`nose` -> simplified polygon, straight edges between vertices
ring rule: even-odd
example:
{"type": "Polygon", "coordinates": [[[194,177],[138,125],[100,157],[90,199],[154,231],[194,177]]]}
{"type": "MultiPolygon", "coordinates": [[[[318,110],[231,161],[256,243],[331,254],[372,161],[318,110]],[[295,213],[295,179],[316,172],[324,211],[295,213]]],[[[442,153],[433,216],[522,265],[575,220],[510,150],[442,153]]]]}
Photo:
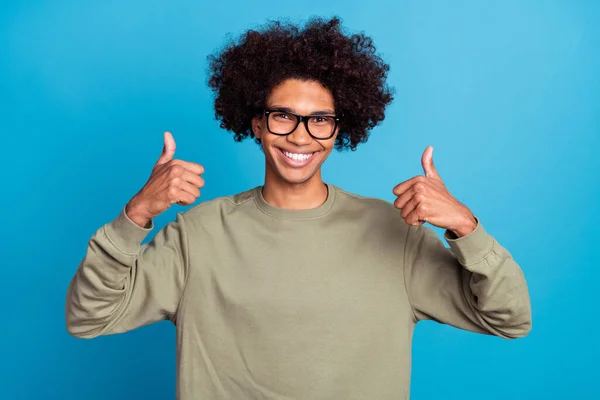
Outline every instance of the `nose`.
{"type": "Polygon", "coordinates": [[[312,142],[312,138],[307,131],[303,120],[295,130],[286,137],[288,142],[292,143],[298,146],[307,145],[312,142]]]}

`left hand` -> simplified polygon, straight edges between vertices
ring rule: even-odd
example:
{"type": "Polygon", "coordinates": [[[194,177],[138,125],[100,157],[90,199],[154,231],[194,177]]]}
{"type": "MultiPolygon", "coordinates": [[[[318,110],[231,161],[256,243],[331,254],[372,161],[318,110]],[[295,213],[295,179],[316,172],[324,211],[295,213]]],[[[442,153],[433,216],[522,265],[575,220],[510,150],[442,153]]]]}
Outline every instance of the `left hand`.
{"type": "Polygon", "coordinates": [[[429,146],[424,151],[421,161],[425,176],[417,176],[401,183],[393,189],[393,193],[398,196],[393,205],[400,210],[402,218],[410,225],[421,225],[426,222],[438,227],[452,231],[459,237],[467,235],[476,228],[477,222],[471,211],[451,195],[444,184],[433,163],[433,147],[429,146]]]}

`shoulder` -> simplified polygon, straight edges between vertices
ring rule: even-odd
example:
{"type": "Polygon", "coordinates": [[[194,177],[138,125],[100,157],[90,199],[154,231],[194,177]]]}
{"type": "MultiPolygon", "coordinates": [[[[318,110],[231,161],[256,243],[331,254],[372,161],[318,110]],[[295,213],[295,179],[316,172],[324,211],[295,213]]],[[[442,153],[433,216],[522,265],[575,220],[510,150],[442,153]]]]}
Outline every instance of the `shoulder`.
{"type": "Polygon", "coordinates": [[[367,233],[367,237],[377,242],[379,246],[398,246],[399,243],[403,243],[407,238],[410,227],[401,216],[400,211],[390,202],[380,198],[359,195],[336,187],[338,210],[337,217],[351,222],[354,227],[362,227],[367,233]]]}
{"type": "Polygon", "coordinates": [[[208,222],[215,218],[220,219],[223,215],[236,212],[244,208],[249,204],[253,204],[254,195],[257,188],[252,188],[242,192],[226,196],[222,196],[202,202],[181,213],[186,220],[191,222],[198,221],[208,222]]]}
{"type": "Polygon", "coordinates": [[[391,202],[375,197],[369,197],[350,192],[335,186],[339,202],[342,207],[365,211],[363,210],[367,209],[376,214],[388,216],[399,214],[399,210],[397,210],[391,202]]]}
{"type": "Polygon", "coordinates": [[[400,211],[390,202],[379,198],[360,195],[336,187],[337,196],[337,200],[339,207],[344,213],[349,215],[355,220],[364,222],[380,228],[386,228],[400,232],[405,232],[408,226],[400,214],[400,211]]]}

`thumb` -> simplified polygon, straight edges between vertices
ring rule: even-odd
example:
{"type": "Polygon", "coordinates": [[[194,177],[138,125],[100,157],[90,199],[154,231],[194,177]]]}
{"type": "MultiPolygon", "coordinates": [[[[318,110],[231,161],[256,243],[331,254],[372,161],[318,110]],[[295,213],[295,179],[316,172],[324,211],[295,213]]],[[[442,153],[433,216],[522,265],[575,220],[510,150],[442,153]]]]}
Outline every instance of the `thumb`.
{"type": "Polygon", "coordinates": [[[169,161],[173,158],[176,148],[176,144],[172,135],[170,132],[164,132],[164,144],[162,152],[156,164],[157,165],[161,165],[169,161]]]}
{"type": "Polygon", "coordinates": [[[428,146],[425,150],[422,156],[421,163],[426,176],[429,178],[434,178],[441,179],[434,165],[433,160],[433,146],[428,146]]]}

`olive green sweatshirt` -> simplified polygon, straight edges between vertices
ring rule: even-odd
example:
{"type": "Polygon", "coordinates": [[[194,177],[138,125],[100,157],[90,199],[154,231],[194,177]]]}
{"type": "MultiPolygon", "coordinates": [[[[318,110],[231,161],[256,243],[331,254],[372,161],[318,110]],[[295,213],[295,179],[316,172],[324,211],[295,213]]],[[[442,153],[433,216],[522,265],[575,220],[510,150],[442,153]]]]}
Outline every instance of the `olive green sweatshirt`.
{"type": "Polygon", "coordinates": [[[449,249],[430,227],[407,225],[393,205],[385,201],[350,194],[330,184],[326,203],[309,210],[285,210],[265,202],[260,186],[246,192],[201,203],[177,215],[175,219],[157,232],[151,242],[140,244],[154,227],[142,228],[129,219],[123,210],[110,222],[100,228],[89,241],[88,249],[69,287],[66,303],[67,330],[74,336],[88,338],[126,331],[168,318],[177,328],[177,399],[345,400],[362,399],[395,400],[409,398],[412,335],[416,321],[431,319],[463,329],[510,338],[523,337],[531,328],[529,293],[521,270],[509,253],[479,223],[473,233],[458,239],[446,230],[444,238],[449,249]]]}

